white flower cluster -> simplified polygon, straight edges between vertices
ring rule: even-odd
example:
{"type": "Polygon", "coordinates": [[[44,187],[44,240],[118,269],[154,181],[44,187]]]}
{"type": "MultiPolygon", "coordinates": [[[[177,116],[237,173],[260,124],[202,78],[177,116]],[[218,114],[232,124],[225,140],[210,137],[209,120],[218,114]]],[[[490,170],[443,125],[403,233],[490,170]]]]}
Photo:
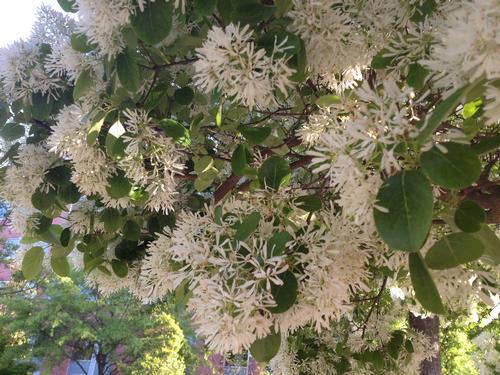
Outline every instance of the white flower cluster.
{"type": "Polygon", "coordinates": [[[500,352],[498,348],[500,344],[500,339],[495,335],[494,331],[484,330],[472,340],[479,350],[479,352],[473,358],[478,368],[481,375],[493,375],[500,372],[500,352]]]}
{"type": "Polygon", "coordinates": [[[276,103],[276,91],[279,90],[284,96],[292,85],[290,78],[294,71],[287,66],[287,59],[283,55],[287,51],[286,40],[279,44],[275,41],[271,56],[266,55],[266,51],[262,48],[258,48],[253,39],[253,34],[248,25],[242,28],[230,23],[224,30],[216,26],[209,31],[206,39],[201,48],[196,49],[199,60],[194,63],[195,70],[194,81],[201,91],[207,93],[218,90],[251,109],[256,106],[265,107],[276,103]]]}
{"type": "Polygon", "coordinates": [[[22,207],[29,210],[33,209],[31,198],[37,189],[47,191],[51,185],[43,181],[46,171],[57,160],[56,156],[50,153],[44,146],[28,144],[21,149],[15,159],[16,164],[7,169],[2,193],[4,198],[14,206],[22,207]]]}
{"type": "Polygon", "coordinates": [[[0,49],[0,80],[3,84],[3,92],[13,101],[20,99],[27,98],[31,102],[31,94],[38,93],[48,96],[57,97],[57,90],[61,88],[61,81],[56,77],[51,77],[45,69],[41,62],[42,58],[41,54],[40,45],[31,40],[25,41],[20,40],[4,48],[0,49]]]}
{"type": "Polygon", "coordinates": [[[396,0],[386,1],[361,1],[357,0],[345,1],[340,3],[334,0],[319,1],[315,0],[294,0],[295,7],[289,14],[293,21],[290,27],[292,31],[297,33],[305,42],[309,66],[313,74],[318,76],[322,79],[333,89],[340,92],[356,86],[356,82],[362,79],[361,70],[370,64],[372,58],[386,43],[390,34],[398,24],[403,22],[405,18],[406,7],[396,0]]]}
{"type": "Polygon", "coordinates": [[[77,27],[80,32],[85,34],[90,42],[98,45],[101,51],[105,55],[114,56],[120,52],[124,47],[125,43],[122,32],[124,27],[130,23],[130,16],[134,9],[133,1],[129,0],[76,0],[78,12],[79,22],[77,27]]]}
{"type": "Polygon", "coordinates": [[[86,139],[88,123],[85,117],[85,111],[79,105],[72,105],[62,109],[57,116],[57,123],[53,128],[53,132],[48,139],[48,143],[50,150],[65,158],[69,158],[73,167],[72,180],[84,194],[90,195],[96,193],[102,196],[107,196],[106,192],[107,180],[114,172],[115,168],[107,159],[103,151],[94,146],[89,146],[86,139]]]}
{"type": "Polygon", "coordinates": [[[437,83],[446,88],[459,86],[483,76],[489,79],[500,78],[500,21],[500,4],[498,0],[475,0],[454,2],[454,9],[447,14],[445,21],[438,25],[438,30],[435,34],[436,43],[432,46],[430,58],[423,62],[428,68],[437,74],[437,83]]]}
{"type": "Polygon", "coordinates": [[[380,88],[372,89],[366,81],[339,105],[334,105],[311,117],[308,127],[299,135],[310,144],[315,144],[314,150],[309,153],[314,156],[313,164],[318,164],[315,173],[325,173],[332,185],[341,194],[338,202],[343,208],[345,214],[355,219],[356,223],[371,226],[371,212],[377,192],[382,183],[378,172],[383,171],[390,175],[401,169],[401,162],[395,154],[396,146],[402,141],[414,138],[418,133],[418,128],[414,125],[417,119],[412,113],[412,91],[406,88],[401,89],[394,80],[386,79],[380,88]],[[375,165],[372,161],[378,158],[380,162],[375,165]]]}
{"type": "Polygon", "coordinates": [[[205,214],[182,213],[178,218],[177,225],[172,232],[162,236],[149,247],[147,257],[142,266],[141,278],[146,301],[161,297],[185,280],[189,281],[189,288],[193,293],[188,302],[197,333],[206,338],[210,348],[222,352],[237,352],[249,347],[256,339],[268,335],[273,326],[279,328],[281,332],[290,332],[311,323],[320,331],[328,328],[330,322],[350,312],[349,301],[351,290],[366,290],[364,281],[369,275],[366,265],[370,251],[378,245],[373,238],[360,234],[359,227],[327,210],[325,214],[317,219],[326,225],[321,230],[305,222],[307,214],[296,207],[286,218],[282,216],[283,202],[293,199],[294,195],[288,192],[288,199],[283,196],[274,204],[261,195],[239,197],[226,202],[221,209],[206,208],[205,214]],[[282,284],[290,272],[298,282],[297,301],[287,312],[273,314],[273,308],[277,306],[271,290],[282,284]],[[247,217],[257,212],[261,215],[256,229],[246,241],[234,241],[235,226],[247,217]],[[270,246],[272,235],[279,232],[288,238],[284,252],[275,254],[270,246]]]}
{"type": "Polygon", "coordinates": [[[126,110],[124,113],[126,117],[125,124],[127,132],[123,137],[126,144],[125,155],[118,163],[125,173],[136,185],[144,187],[149,196],[146,206],[154,211],[167,211],[173,208],[178,193],[176,188],[177,184],[175,177],[183,173],[184,166],[182,162],[183,158],[171,139],[160,134],[153,121],[146,112],[138,110],[126,110]]]}

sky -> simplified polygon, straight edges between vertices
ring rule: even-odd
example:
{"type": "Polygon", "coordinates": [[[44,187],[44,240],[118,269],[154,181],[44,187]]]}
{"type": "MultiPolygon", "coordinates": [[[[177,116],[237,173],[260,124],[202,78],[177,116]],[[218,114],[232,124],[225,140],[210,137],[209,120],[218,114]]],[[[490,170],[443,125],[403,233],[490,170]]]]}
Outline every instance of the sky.
{"type": "Polygon", "coordinates": [[[31,28],[35,21],[36,9],[43,3],[51,6],[55,9],[62,10],[56,0],[0,0],[0,48],[5,46],[19,39],[29,37],[31,30],[31,28]]]}

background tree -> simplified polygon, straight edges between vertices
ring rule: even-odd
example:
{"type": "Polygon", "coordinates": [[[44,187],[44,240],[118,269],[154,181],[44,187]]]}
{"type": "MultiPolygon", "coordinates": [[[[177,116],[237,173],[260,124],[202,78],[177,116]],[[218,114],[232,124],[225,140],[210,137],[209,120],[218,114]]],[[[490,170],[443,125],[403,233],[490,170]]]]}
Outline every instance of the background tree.
{"type": "MultiPolygon", "coordinates": [[[[21,337],[17,344],[11,344],[4,352],[1,358],[41,358],[46,368],[57,365],[67,358],[77,361],[95,356],[99,374],[114,373],[120,368],[123,374],[132,371],[130,366],[137,360],[144,361],[143,357],[152,351],[151,342],[162,344],[158,349],[170,355],[162,358],[155,357],[157,366],[168,366],[174,363],[184,372],[185,358],[194,359],[190,355],[190,347],[187,343],[182,331],[167,310],[167,305],[157,308],[155,315],[157,320],[151,319],[152,309],[144,305],[124,290],[108,298],[101,298],[93,291],[84,285],[81,275],[75,275],[75,279],[52,277],[38,284],[35,292],[20,292],[0,297],[3,313],[0,317],[0,328],[11,337],[21,337]]],[[[168,372],[154,372],[161,375],[168,372]]]]}

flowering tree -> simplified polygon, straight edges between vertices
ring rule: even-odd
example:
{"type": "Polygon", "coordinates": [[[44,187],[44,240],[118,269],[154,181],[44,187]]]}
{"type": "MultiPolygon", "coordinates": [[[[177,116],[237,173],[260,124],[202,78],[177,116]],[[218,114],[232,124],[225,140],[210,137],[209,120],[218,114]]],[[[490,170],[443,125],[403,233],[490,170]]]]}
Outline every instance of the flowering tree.
{"type": "Polygon", "coordinates": [[[500,3],[496,0],[345,0],[58,0],[72,18],[44,8],[29,40],[16,42],[1,51],[0,76],[2,84],[1,135],[5,141],[3,195],[14,207],[10,222],[24,234],[23,273],[33,279],[47,260],[57,274],[67,274],[70,258],[87,272],[87,282],[109,295],[124,287],[148,303],[173,292],[187,304],[198,333],[215,352],[237,352],[248,348],[258,361],[269,362],[275,374],[364,374],[439,373],[436,346],[438,318],[427,314],[465,313],[479,300],[492,304],[496,297],[500,242],[491,225],[500,222],[499,146],[500,90],[500,3]]]}

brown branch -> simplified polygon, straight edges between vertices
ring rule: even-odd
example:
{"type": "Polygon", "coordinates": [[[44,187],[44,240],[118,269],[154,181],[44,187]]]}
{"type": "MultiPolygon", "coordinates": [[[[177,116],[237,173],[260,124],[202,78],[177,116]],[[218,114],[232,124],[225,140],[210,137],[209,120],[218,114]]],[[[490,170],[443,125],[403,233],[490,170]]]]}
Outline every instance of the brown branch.
{"type": "MultiPolygon", "coordinates": [[[[235,188],[242,177],[233,175],[227,178],[224,182],[214,193],[214,203],[216,204],[220,202],[227,194],[235,188]]],[[[290,169],[293,170],[306,166],[312,161],[312,156],[303,156],[298,160],[290,164],[290,169]]],[[[238,189],[239,191],[243,191],[247,189],[250,185],[251,181],[247,180],[238,189]]]]}
{"type": "Polygon", "coordinates": [[[376,296],[374,297],[373,302],[363,324],[362,334],[362,338],[364,338],[368,322],[375,308],[378,304],[385,288],[387,283],[388,278],[389,277],[385,276],[382,283],[380,290],[376,296]]]}

